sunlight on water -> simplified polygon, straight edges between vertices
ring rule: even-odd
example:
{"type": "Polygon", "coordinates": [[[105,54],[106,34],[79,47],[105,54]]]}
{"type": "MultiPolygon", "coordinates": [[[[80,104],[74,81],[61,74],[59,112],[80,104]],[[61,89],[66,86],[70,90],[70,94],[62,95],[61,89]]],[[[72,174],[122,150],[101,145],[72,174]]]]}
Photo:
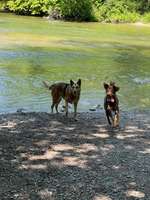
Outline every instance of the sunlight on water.
{"type": "Polygon", "coordinates": [[[82,78],[82,92],[79,107],[79,111],[87,111],[91,108],[97,105],[103,106],[104,89],[102,85],[104,81],[114,80],[121,88],[118,94],[122,109],[131,109],[135,108],[142,109],[150,108],[150,28],[131,25],[120,25],[92,23],[77,23],[49,21],[41,18],[17,16],[9,14],[0,14],[0,102],[0,112],[11,112],[21,108],[27,109],[29,111],[50,111],[50,103],[51,99],[49,93],[42,85],[42,80],[47,80],[51,83],[61,81],[68,81],[72,79],[76,80],[78,78],[82,78]]]}

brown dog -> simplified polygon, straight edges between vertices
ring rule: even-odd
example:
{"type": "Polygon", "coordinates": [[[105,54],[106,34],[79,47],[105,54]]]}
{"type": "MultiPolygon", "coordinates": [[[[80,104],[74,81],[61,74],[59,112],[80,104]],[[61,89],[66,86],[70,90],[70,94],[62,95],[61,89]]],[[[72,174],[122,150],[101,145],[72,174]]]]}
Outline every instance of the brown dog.
{"type": "Polygon", "coordinates": [[[58,113],[58,106],[63,97],[64,101],[65,99],[65,108],[66,116],[68,116],[68,103],[74,104],[74,116],[76,120],[77,111],[77,107],[80,96],[81,88],[81,79],[80,79],[75,83],[74,81],[70,80],[70,83],[66,83],[62,82],[53,84],[54,85],[49,86],[49,83],[47,81],[43,81],[44,84],[50,91],[51,89],[52,101],[51,109],[53,113],[53,109],[55,105],[56,112],[58,113]]]}
{"type": "Polygon", "coordinates": [[[110,126],[113,123],[113,125],[114,127],[119,126],[119,101],[117,97],[116,92],[119,91],[120,88],[116,86],[114,82],[110,82],[110,84],[104,83],[104,87],[106,91],[106,95],[104,101],[104,107],[106,114],[107,119],[110,126]],[[112,119],[112,123],[111,122],[112,119]]]}

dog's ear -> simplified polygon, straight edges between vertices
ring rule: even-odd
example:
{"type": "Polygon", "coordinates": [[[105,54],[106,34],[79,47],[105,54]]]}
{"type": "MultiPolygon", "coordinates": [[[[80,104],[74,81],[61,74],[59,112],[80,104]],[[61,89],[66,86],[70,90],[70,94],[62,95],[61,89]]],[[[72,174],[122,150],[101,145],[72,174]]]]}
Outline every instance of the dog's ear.
{"type": "Polygon", "coordinates": [[[114,86],[114,90],[115,92],[119,91],[120,87],[114,86]]]}
{"type": "Polygon", "coordinates": [[[74,83],[71,79],[70,81],[70,85],[73,86],[74,83]]]}
{"type": "Polygon", "coordinates": [[[77,83],[79,86],[80,88],[81,86],[81,80],[80,78],[77,82],[77,83]]]}
{"type": "Polygon", "coordinates": [[[103,85],[106,91],[106,89],[110,86],[108,84],[104,82],[103,85]]]}

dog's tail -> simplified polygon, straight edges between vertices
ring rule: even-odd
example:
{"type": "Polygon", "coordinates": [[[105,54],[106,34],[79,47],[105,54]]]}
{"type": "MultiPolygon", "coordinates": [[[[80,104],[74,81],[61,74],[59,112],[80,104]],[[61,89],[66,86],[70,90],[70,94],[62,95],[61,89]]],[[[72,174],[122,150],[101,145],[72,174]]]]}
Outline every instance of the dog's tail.
{"type": "Polygon", "coordinates": [[[48,81],[43,81],[44,86],[50,90],[52,89],[51,84],[50,86],[48,81]]]}

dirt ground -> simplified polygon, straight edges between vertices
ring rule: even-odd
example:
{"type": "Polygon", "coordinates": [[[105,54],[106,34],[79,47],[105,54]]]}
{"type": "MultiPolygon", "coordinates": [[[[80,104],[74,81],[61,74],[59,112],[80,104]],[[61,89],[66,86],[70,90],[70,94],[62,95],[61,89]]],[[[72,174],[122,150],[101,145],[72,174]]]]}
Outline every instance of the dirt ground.
{"type": "Polygon", "coordinates": [[[150,111],[123,112],[121,118],[121,127],[117,129],[112,129],[107,125],[104,113],[79,113],[79,121],[75,122],[72,118],[67,119],[63,114],[33,113],[20,113],[0,115],[0,200],[9,200],[13,199],[22,200],[129,200],[139,199],[150,200],[150,111]]]}

